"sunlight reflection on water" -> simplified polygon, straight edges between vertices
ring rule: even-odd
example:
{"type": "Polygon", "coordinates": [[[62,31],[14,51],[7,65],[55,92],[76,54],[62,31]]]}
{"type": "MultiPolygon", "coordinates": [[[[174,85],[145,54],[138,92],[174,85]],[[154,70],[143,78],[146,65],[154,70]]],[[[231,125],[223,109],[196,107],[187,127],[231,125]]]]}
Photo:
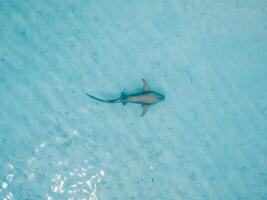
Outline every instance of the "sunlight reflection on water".
{"type": "MultiPolygon", "coordinates": [[[[96,173],[93,175],[89,176],[88,171],[89,168],[90,170],[93,166],[89,165],[85,167],[75,168],[69,171],[67,175],[60,174],[58,173],[54,174],[54,175],[51,180],[51,190],[55,193],[61,194],[65,194],[67,196],[68,200],[80,199],[89,200],[97,200],[97,194],[96,196],[97,189],[97,185],[105,174],[104,170],[100,170],[96,173]]],[[[47,200],[53,199],[50,195],[49,197],[48,195],[47,200]]]]}
{"type": "Polygon", "coordinates": [[[12,192],[10,192],[9,187],[9,186],[12,182],[14,177],[14,166],[11,164],[7,164],[3,166],[0,166],[2,170],[5,169],[3,170],[7,172],[7,174],[2,181],[1,179],[0,182],[0,197],[4,198],[2,199],[5,200],[13,200],[14,198],[14,196],[12,192]]]}

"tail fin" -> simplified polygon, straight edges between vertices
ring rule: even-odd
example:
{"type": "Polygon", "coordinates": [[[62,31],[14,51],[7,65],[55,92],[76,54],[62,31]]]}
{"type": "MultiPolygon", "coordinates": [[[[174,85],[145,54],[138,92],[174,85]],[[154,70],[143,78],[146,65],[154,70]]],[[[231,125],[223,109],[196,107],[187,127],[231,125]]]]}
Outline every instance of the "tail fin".
{"type": "Polygon", "coordinates": [[[87,93],[87,97],[88,96],[93,99],[101,102],[110,103],[120,103],[120,101],[121,103],[120,98],[115,99],[111,100],[104,100],[91,95],[87,93]]]}
{"type": "Polygon", "coordinates": [[[126,105],[128,103],[127,98],[128,96],[123,92],[122,91],[120,99],[123,105],[126,105]]]}

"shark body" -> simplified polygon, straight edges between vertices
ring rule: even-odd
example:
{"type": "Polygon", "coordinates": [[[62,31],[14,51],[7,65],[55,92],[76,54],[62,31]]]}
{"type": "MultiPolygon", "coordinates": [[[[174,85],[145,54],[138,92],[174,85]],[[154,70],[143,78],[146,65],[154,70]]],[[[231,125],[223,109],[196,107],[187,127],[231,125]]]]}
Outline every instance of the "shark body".
{"type": "Polygon", "coordinates": [[[121,103],[125,106],[128,102],[129,103],[141,104],[143,111],[141,116],[144,116],[148,110],[150,106],[164,100],[165,98],[165,96],[164,95],[150,90],[150,88],[147,82],[143,79],[142,78],[143,84],[143,92],[137,93],[132,94],[128,95],[122,92],[120,97],[116,99],[108,100],[101,99],[91,95],[87,93],[88,96],[93,99],[101,102],[110,103],[121,103]]]}

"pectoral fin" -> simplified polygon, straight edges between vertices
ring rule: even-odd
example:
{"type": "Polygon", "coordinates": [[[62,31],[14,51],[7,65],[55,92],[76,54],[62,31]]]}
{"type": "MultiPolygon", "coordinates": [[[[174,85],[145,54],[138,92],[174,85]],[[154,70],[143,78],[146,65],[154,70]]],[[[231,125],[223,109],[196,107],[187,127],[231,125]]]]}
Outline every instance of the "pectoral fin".
{"type": "Polygon", "coordinates": [[[150,91],[150,88],[148,84],[145,80],[146,79],[142,79],[143,81],[143,90],[146,91],[150,91]]]}
{"type": "Polygon", "coordinates": [[[144,116],[149,109],[149,105],[146,105],[142,104],[143,111],[141,115],[142,116],[144,116]]]}

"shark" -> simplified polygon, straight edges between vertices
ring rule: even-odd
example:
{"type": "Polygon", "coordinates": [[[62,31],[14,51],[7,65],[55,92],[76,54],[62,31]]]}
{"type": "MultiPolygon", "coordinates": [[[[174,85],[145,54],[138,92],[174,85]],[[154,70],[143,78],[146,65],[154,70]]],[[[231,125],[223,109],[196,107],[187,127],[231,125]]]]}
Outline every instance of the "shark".
{"type": "Polygon", "coordinates": [[[142,111],[143,109],[141,116],[144,116],[148,111],[150,106],[162,101],[165,100],[165,95],[162,94],[151,90],[146,80],[144,79],[142,79],[143,83],[143,90],[142,92],[130,94],[128,95],[123,92],[122,92],[120,97],[115,99],[101,99],[97,97],[91,95],[87,93],[86,93],[89,97],[97,101],[103,102],[106,103],[121,103],[124,105],[126,105],[128,103],[140,104],[142,107],[142,111]]]}

